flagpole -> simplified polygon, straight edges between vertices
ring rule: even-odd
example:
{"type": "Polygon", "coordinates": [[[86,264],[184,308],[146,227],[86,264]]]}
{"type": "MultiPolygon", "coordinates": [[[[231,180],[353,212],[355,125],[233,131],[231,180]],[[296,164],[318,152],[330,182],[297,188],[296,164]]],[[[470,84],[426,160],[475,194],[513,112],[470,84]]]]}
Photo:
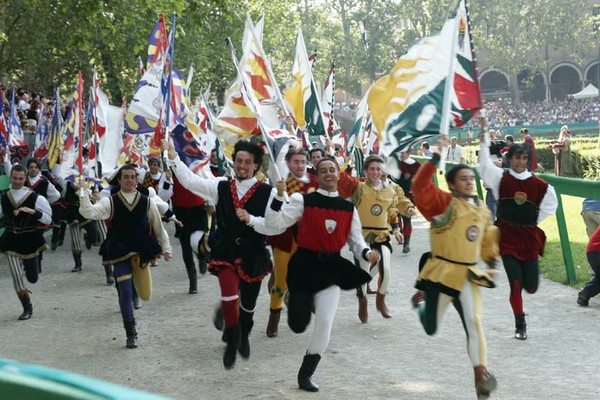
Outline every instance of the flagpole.
{"type": "Polygon", "coordinates": [[[78,92],[79,96],[78,100],[79,106],[79,121],[78,132],[79,138],[78,149],[79,153],[78,158],[78,164],[80,178],[83,174],[83,155],[82,151],[83,147],[83,138],[82,134],[83,130],[83,82],[82,73],[79,69],[78,76],[78,92]]]}
{"type": "MultiPolygon", "coordinates": [[[[166,102],[165,119],[165,139],[168,133],[170,136],[169,127],[170,122],[171,94],[171,76],[174,63],[174,44],[176,21],[176,14],[175,11],[172,15],[172,26],[171,28],[172,40],[170,40],[169,47],[167,53],[170,53],[170,58],[168,54],[164,58],[165,65],[163,67],[163,76],[164,74],[164,67],[166,67],[166,63],[170,62],[168,68],[167,86],[166,101],[163,105],[163,107],[166,102]]],[[[168,155],[168,151],[164,149],[163,154],[163,160],[165,165],[167,165],[168,155]]]]}
{"type": "Polygon", "coordinates": [[[456,57],[456,50],[458,30],[457,29],[457,17],[453,18],[451,33],[452,31],[451,49],[450,60],[444,93],[444,97],[440,125],[441,130],[440,135],[440,158],[439,171],[445,171],[446,155],[446,148],[448,144],[450,109],[452,102],[450,98],[453,86],[456,57]]]}

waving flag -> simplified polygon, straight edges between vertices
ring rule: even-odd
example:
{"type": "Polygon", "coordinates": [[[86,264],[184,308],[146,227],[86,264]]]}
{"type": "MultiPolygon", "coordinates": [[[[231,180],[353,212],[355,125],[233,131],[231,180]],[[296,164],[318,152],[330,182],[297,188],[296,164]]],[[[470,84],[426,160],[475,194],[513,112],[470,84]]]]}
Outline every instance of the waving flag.
{"type": "Polygon", "coordinates": [[[83,82],[82,77],[78,75],[78,83],[73,93],[72,104],[64,124],[63,129],[64,146],[62,150],[61,171],[61,176],[66,177],[79,174],[83,171],[83,164],[80,156],[82,153],[82,143],[83,112],[82,108],[83,82]]]}
{"type": "Polygon", "coordinates": [[[55,93],[55,98],[49,135],[48,140],[48,166],[51,171],[59,161],[62,148],[62,137],[61,133],[62,127],[62,116],[60,112],[60,103],[59,90],[57,87],[55,93]]]}
{"type": "Polygon", "coordinates": [[[30,152],[27,144],[25,140],[21,126],[21,122],[18,116],[17,109],[15,102],[15,89],[13,85],[9,129],[9,138],[8,142],[11,149],[12,150],[11,155],[13,162],[17,162],[27,157],[30,152]]]}
{"type": "Polygon", "coordinates": [[[462,126],[476,115],[483,106],[483,101],[479,83],[475,53],[472,41],[471,32],[471,25],[466,0],[462,0],[457,8],[456,17],[458,25],[458,36],[456,60],[453,89],[452,106],[450,110],[454,125],[458,127],[462,126]]]}
{"type": "Polygon", "coordinates": [[[292,70],[292,74],[294,78],[294,85],[283,93],[287,103],[293,114],[294,118],[300,128],[307,131],[312,135],[327,135],[322,109],[312,73],[312,68],[308,58],[302,33],[299,29],[297,39],[295,56],[292,70]]]}
{"type": "Polygon", "coordinates": [[[161,64],[168,47],[168,42],[165,24],[164,15],[162,15],[152,31],[148,41],[148,46],[146,70],[150,69],[151,66],[156,63],[161,64]]]}
{"type": "Polygon", "coordinates": [[[375,126],[382,136],[382,145],[384,153],[388,155],[400,148],[404,148],[419,140],[436,135],[443,131],[445,124],[447,129],[448,121],[443,119],[442,114],[449,111],[449,96],[444,96],[448,87],[452,87],[453,79],[451,68],[455,60],[454,40],[457,35],[455,20],[451,19],[445,23],[441,32],[435,35],[426,37],[410,48],[407,53],[400,58],[389,75],[384,76],[375,82],[369,94],[368,101],[375,126]]]}
{"type": "Polygon", "coordinates": [[[0,87],[0,148],[5,150],[8,146],[9,140],[9,133],[5,113],[4,101],[5,99],[4,93],[0,87]]]}
{"type": "Polygon", "coordinates": [[[322,103],[323,110],[324,124],[326,128],[328,136],[331,136],[332,131],[334,123],[334,119],[335,91],[335,65],[332,61],[329,74],[323,90],[323,96],[322,103]]]}
{"type": "Polygon", "coordinates": [[[91,89],[92,103],[92,125],[93,129],[91,132],[92,136],[96,136],[97,138],[101,138],[104,134],[106,130],[106,105],[109,103],[102,101],[100,101],[102,96],[107,97],[100,88],[97,73],[95,67],[93,70],[93,76],[91,89]]]}
{"type": "MultiPolygon", "coordinates": [[[[278,127],[277,106],[283,105],[277,84],[266,58],[262,45],[262,18],[256,28],[247,15],[242,43],[243,49],[243,54],[239,62],[240,71],[247,79],[248,90],[252,89],[254,96],[257,100],[257,106],[260,110],[264,122],[273,128],[278,127]]],[[[261,134],[256,115],[256,108],[244,101],[239,76],[230,94],[227,98],[225,105],[217,117],[214,128],[216,133],[223,138],[228,145],[232,145],[242,137],[261,134]]]]}
{"type": "Polygon", "coordinates": [[[49,122],[50,123],[52,113],[52,109],[49,107],[47,107],[45,103],[42,103],[39,116],[37,125],[34,149],[33,156],[38,159],[43,161],[47,158],[48,150],[49,122]]]}

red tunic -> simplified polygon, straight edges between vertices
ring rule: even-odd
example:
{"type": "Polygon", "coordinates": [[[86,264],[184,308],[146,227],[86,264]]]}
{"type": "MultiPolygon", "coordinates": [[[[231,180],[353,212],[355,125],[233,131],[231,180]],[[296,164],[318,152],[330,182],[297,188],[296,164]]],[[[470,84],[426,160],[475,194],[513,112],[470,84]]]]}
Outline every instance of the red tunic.
{"type": "Polygon", "coordinates": [[[174,183],[172,201],[174,207],[178,207],[187,208],[197,206],[201,206],[206,202],[202,197],[198,196],[182,186],[180,182],[173,176],[174,183]]]}
{"type": "Polygon", "coordinates": [[[500,254],[504,256],[512,256],[521,261],[534,260],[543,255],[546,237],[543,231],[537,225],[540,205],[548,189],[548,184],[539,178],[532,175],[529,179],[520,180],[512,176],[509,172],[505,172],[500,183],[497,219],[496,224],[501,231],[500,246],[500,254]]]}
{"type": "Polygon", "coordinates": [[[599,226],[592,235],[586,249],[586,253],[595,252],[600,252],[600,226],[599,226]]]}

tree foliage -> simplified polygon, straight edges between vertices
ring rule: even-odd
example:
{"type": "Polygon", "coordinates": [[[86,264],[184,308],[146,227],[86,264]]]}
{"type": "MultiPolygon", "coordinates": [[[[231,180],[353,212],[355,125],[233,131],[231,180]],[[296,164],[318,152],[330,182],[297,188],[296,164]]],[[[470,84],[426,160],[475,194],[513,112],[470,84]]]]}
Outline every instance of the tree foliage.
{"type": "MultiPolygon", "coordinates": [[[[289,82],[297,29],[302,27],[308,52],[317,49],[319,55],[314,74],[318,82],[324,82],[331,61],[336,61],[336,86],[358,96],[361,86],[388,72],[397,60],[416,40],[440,29],[445,19],[452,13],[457,0],[194,0],[131,0],[127,1],[89,0],[0,0],[0,71],[19,86],[48,93],[57,85],[67,90],[74,83],[77,70],[82,69],[89,83],[93,64],[98,69],[103,85],[115,103],[132,94],[139,76],[138,56],[145,62],[148,36],[162,12],[168,22],[173,11],[177,14],[175,64],[184,74],[193,62],[195,74],[192,93],[211,84],[214,92],[221,93],[235,76],[225,39],[230,36],[239,49],[246,12],[256,21],[261,15],[265,16],[264,46],[280,85],[289,82]]],[[[474,0],[470,2],[476,48],[487,63],[501,66],[513,76],[525,69],[542,72],[548,68],[548,52],[558,52],[577,61],[590,56],[594,43],[589,34],[592,28],[591,8],[585,0],[474,0]]]]}

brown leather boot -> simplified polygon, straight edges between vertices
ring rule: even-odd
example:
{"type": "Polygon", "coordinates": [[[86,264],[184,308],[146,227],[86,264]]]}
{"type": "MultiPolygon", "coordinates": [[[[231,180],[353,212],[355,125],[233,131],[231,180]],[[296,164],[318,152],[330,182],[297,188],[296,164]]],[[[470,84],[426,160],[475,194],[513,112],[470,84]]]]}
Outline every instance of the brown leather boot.
{"type": "Polygon", "coordinates": [[[392,316],[391,312],[390,311],[385,303],[385,294],[381,294],[378,292],[376,296],[376,309],[381,313],[384,318],[391,318],[392,316]]]}
{"type": "Polygon", "coordinates": [[[489,397],[491,392],[496,388],[497,384],[496,378],[491,374],[490,374],[485,366],[475,366],[474,369],[474,374],[476,393],[479,399],[481,399],[489,397]]]}
{"type": "Polygon", "coordinates": [[[268,337],[273,338],[277,336],[278,334],[278,326],[280,319],[281,309],[270,309],[270,314],[267,327],[266,329],[266,333],[268,337]]]}
{"type": "Polygon", "coordinates": [[[358,315],[359,318],[362,323],[367,323],[368,321],[368,301],[366,295],[361,296],[363,297],[358,297],[359,306],[358,315]]]}

